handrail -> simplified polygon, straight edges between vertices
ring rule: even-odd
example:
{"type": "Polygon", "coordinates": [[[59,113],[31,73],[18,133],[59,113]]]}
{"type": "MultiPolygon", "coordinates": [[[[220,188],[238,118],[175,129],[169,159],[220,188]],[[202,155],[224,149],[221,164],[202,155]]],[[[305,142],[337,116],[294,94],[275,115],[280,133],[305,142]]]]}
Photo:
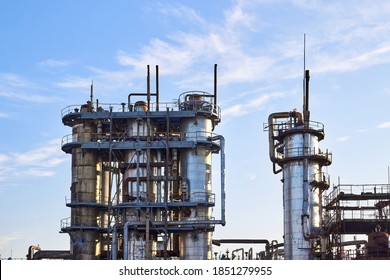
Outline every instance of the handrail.
{"type": "Polygon", "coordinates": [[[102,196],[100,191],[100,193],[96,194],[84,194],[86,193],[80,194],[77,193],[73,194],[77,197],[73,198],[69,198],[65,197],[65,203],[68,204],[74,203],[75,204],[82,203],[86,203],[100,205],[107,206],[108,204],[108,196],[102,196]]]}
{"type": "MultiPolygon", "coordinates": [[[[271,127],[273,128],[273,131],[283,132],[287,130],[295,129],[304,128],[304,126],[297,126],[294,120],[286,119],[288,118],[284,118],[280,119],[275,119],[273,123],[274,124],[264,123],[263,126],[263,130],[266,131],[271,127]]],[[[309,129],[312,129],[323,132],[324,130],[324,124],[320,122],[314,121],[309,121],[309,129]]]]}
{"type": "MultiPolygon", "coordinates": [[[[152,141],[155,139],[159,139],[163,136],[178,135],[177,140],[180,141],[211,142],[217,144],[220,142],[218,138],[218,134],[212,132],[202,131],[197,131],[195,132],[175,132],[171,133],[163,132],[157,132],[156,135],[152,136],[152,141]]],[[[69,134],[62,137],[61,142],[61,146],[73,143],[92,142],[105,142],[109,141],[109,133],[80,133],[76,134],[69,134]],[[79,139],[88,139],[91,141],[79,141],[79,139]],[[89,137],[82,137],[84,135],[89,137]]],[[[135,134],[134,136],[128,135],[124,135],[123,132],[112,132],[112,141],[125,141],[134,140],[135,134]]]]}
{"type": "Polygon", "coordinates": [[[341,193],[350,195],[373,194],[389,194],[390,196],[390,184],[356,184],[358,185],[350,184],[340,184],[336,186],[335,186],[331,193],[330,192],[326,198],[325,196],[325,203],[326,205],[338,197],[341,193]]]}
{"type": "MultiPolygon", "coordinates": [[[[123,105],[119,103],[99,103],[98,111],[99,110],[105,111],[107,112],[111,111],[116,112],[122,112],[123,110],[123,105]]],[[[84,105],[82,104],[76,104],[72,105],[69,105],[62,109],[61,112],[61,116],[62,118],[66,115],[69,114],[80,113],[81,107],[84,105]]],[[[95,110],[92,112],[96,112],[96,108],[95,110]]]]}
{"type": "MultiPolygon", "coordinates": [[[[150,103],[150,111],[156,111],[158,106],[160,112],[168,109],[176,111],[186,111],[186,109],[189,109],[188,104],[197,104],[197,106],[192,106],[190,110],[194,110],[198,112],[207,113],[211,115],[215,114],[219,119],[221,116],[221,110],[219,106],[215,105],[212,101],[202,100],[196,101],[198,100],[181,101],[179,96],[179,99],[168,102],[150,103]]],[[[92,113],[96,113],[96,110],[104,112],[131,112],[127,106],[123,106],[123,103],[99,103],[97,108],[92,108],[92,113]]],[[[63,118],[69,114],[77,114],[81,113],[81,109],[84,104],[74,104],[67,106],[61,110],[61,117],[63,118]]],[[[205,97],[209,97],[205,92],[205,97]]],[[[191,92],[187,92],[182,94],[187,94],[191,92]]],[[[199,93],[194,91],[193,93],[199,93]]]]}

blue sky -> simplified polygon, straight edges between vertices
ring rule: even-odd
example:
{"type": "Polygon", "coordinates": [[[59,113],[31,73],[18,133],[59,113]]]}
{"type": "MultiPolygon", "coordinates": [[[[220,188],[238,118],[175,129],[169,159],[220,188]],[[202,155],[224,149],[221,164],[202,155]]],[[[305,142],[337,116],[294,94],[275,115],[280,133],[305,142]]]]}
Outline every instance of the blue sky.
{"type": "Polygon", "coordinates": [[[311,119],[325,124],[325,138],[320,144],[322,149],[329,149],[333,154],[333,164],[326,169],[335,184],[339,176],[342,183],[387,183],[390,149],[387,143],[390,138],[390,86],[388,76],[390,68],[390,3],[383,1],[249,0],[151,1],[67,1],[0,1],[0,125],[1,129],[0,152],[0,257],[25,257],[29,246],[38,244],[44,249],[69,249],[68,234],[59,234],[61,219],[71,216],[64,197],[70,197],[70,156],[61,151],[61,138],[72,131],[61,123],[61,109],[71,104],[81,104],[88,100],[90,85],[93,79],[95,98],[104,103],[126,101],[129,92],[146,91],[146,65],[160,66],[160,100],[169,102],[177,98],[181,92],[192,90],[213,91],[213,65],[218,64],[218,98],[222,113],[222,121],[215,131],[226,138],[227,226],[217,228],[213,238],[257,238],[282,241],[282,187],[280,174],[274,176],[268,156],[267,133],[262,129],[270,113],[302,108],[303,48],[303,34],[306,34],[306,68],[311,70],[310,90],[311,119]]]}

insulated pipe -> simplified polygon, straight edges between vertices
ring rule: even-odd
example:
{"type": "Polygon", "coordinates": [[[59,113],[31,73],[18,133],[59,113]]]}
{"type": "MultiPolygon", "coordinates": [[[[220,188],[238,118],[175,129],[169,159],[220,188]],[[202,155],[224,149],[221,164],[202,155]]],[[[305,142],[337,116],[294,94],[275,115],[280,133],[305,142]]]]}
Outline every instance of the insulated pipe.
{"type": "Polygon", "coordinates": [[[272,113],[269,117],[268,119],[269,139],[269,157],[273,164],[273,173],[276,174],[281,173],[282,169],[277,170],[276,168],[276,164],[278,160],[275,155],[275,150],[276,148],[274,144],[274,120],[280,118],[286,118],[290,117],[291,112],[280,112],[276,113],[272,113]]]}
{"type": "Polygon", "coordinates": [[[129,249],[128,245],[129,241],[129,236],[128,231],[129,233],[129,226],[135,222],[131,221],[127,221],[124,225],[124,241],[123,258],[124,260],[128,260],[129,259],[129,255],[128,253],[129,249]]]}
{"type": "Polygon", "coordinates": [[[113,228],[112,239],[112,248],[111,259],[113,260],[117,260],[117,227],[115,224],[113,228]]]}
{"type": "Polygon", "coordinates": [[[40,250],[42,249],[38,246],[35,246],[33,245],[29,247],[28,251],[27,260],[33,260],[34,250],[40,250]]]}
{"type": "Polygon", "coordinates": [[[297,125],[299,125],[303,124],[302,117],[301,113],[298,112],[294,110],[295,111],[289,112],[279,112],[270,114],[268,120],[269,142],[269,155],[270,159],[273,163],[273,170],[274,174],[280,173],[283,169],[276,170],[276,164],[279,160],[278,159],[275,155],[275,151],[276,149],[274,141],[274,131],[275,121],[276,119],[280,119],[292,117],[298,120],[297,125]]]}
{"type": "Polygon", "coordinates": [[[226,201],[225,182],[225,140],[223,136],[219,135],[215,137],[214,136],[212,140],[220,140],[221,169],[221,220],[216,222],[218,222],[224,226],[226,225],[226,220],[225,205],[226,201]]]}
{"type": "Polygon", "coordinates": [[[327,238],[320,228],[315,228],[315,232],[311,232],[311,226],[307,224],[309,223],[306,221],[310,218],[308,214],[304,214],[303,216],[302,214],[302,221],[303,235],[305,240],[308,240],[318,238],[321,240],[321,259],[324,260],[326,259],[326,244],[327,238]]]}
{"type": "Polygon", "coordinates": [[[221,223],[224,227],[226,225],[225,206],[226,195],[225,190],[225,140],[223,136],[219,135],[218,137],[220,141],[221,164],[221,223]]]}
{"type": "Polygon", "coordinates": [[[267,249],[271,243],[267,240],[265,239],[217,239],[212,241],[213,245],[220,246],[222,243],[227,244],[266,244],[267,249]]]}
{"type": "Polygon", "coordinates": [[[274,123],[275,119],[284,118],[289,118],[291,113],[289,112],[276,112],[278,113],[273,113],[269,115],[268,121],[269,137],[269,155],[270,159],[273,163],[277,163],[279,161],[278,160],[275,155],[274,135],[274,123]]]}

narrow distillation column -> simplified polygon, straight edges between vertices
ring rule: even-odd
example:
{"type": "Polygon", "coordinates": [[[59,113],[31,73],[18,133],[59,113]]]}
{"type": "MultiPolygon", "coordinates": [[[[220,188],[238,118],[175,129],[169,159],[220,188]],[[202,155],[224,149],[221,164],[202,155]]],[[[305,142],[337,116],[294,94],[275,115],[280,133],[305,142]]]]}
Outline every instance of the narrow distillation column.
{"type": "MultiPolygon", "coordinates": [[[[204,145],[198,143],[194,149],[189,149],[181,151],[180,157],[182,179],[188,191],[189,201],[205,205],[189,208],[191,209],[181,216],[183,221],[191,221],[195,224],[204,221],[206,225],[211,218],[211,207],[207,206],[211,193],[211,168],[212,152],[204,145]]],[[[206,228],[201,231],[183,232],[180,237],[180,258],[188,260],[203,260],[212,258],[212,232],[206,228]]],[[[187,141],[191,140],[197,142],[205,140],[212,130],[212,121],[201,113],[194,118],[183,119],[181,123],[181,130],[184,136],[187,141]]],[[[195,94],[187,96],[185,105],[187,110],[199,110],[203,103],[203,97],[195,94]]]]}
{"type": "MultiPolygon", "coordinates": [[[[69,232],[71,239],[71,253],[74,259],[88,260],[100,258],[100,247],[98,244],[100,237],[98,230],[99,226],[98,222],[99,212],[96,207],[97,199],[97,156],[94,151],[82,150],[81,147],[74,147],[72,150],[72,174],[71,197],[72,206],[71,213],[71,228],[69,232]]],[[[93,121],[84,121],[83,123],[75,124],[72,129],[73,131],[73,137],[76,141],[81,143],[91,141],[91,137],[97,132],[93,121]]],[[[91,111],[91,104],[82,106],[81,111],[91,111]]]]}
{"type": "MultiPolygon", "coordinates": [[[[128,202],[134,205],[145,205],[149,203],[156,203],[157,191],[156,183],[150,180],[150,176],[154,176],[154,170],[151,166],[155,161],[155,153],[144,149],[134,149],[126,151],[126,159],[128,166],[125,173],[124,202],[128,202]]],[[[136,207],[126,208],[125,232],[128,232],[128,235],[124,236],[124,259],[149,259],[156,250],[156,240],[147,230],[143,233],[137,232],[134,228],[141,223],[147,228],[150,226],[150,221],[155,221],[155,213],[149,208],[136,207]]],[[[128,137],[134,141],[147,141],[155,129],[152,123],[140,118],[138,119],[128,119],[128,137]]],[[[146,112],[147,107],[145,102],[136,102],[134,109],[135,112],[146,112]]]]}
{"type": "Polygon", "coordinates": [[[295,110],[291,112],[282,112],[274,113],[269,116],[268,123],[265,129],[269,131],[269,150],[270,158],[273,163],[273,170],[275,174],[283,171],[283,200],[284,222],[284,258],[290,260],[306,260],[325,257],[326,246],[322,220],[322,192],[329,187],[329,181],[322,171],[322,167],[331,164],[331,153],[321,151],[318,144],[324,137],[324,128],[323,124],[309,120],[310,113],[308,109],[308,87],[309,73],[306,69],[305,76],[306,84],[304,98],[303,115],[295,110]],[[282,169],[276,169],[278,164],[282,169]]]}

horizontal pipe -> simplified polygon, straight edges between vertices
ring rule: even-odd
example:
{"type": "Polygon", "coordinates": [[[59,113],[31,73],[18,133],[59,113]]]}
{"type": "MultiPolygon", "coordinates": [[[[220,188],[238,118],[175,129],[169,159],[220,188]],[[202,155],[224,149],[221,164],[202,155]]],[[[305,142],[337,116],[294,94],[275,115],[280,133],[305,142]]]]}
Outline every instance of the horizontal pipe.
{"type": "Polygon", "coordinates": [[[218,246],[220,246],[222,243],[227,244],[266,244],[266,245],[268,248],[270,243],[268,240],[264,239],[215,239],[217,240],[212,240],[212,244],[218,246]]]}

